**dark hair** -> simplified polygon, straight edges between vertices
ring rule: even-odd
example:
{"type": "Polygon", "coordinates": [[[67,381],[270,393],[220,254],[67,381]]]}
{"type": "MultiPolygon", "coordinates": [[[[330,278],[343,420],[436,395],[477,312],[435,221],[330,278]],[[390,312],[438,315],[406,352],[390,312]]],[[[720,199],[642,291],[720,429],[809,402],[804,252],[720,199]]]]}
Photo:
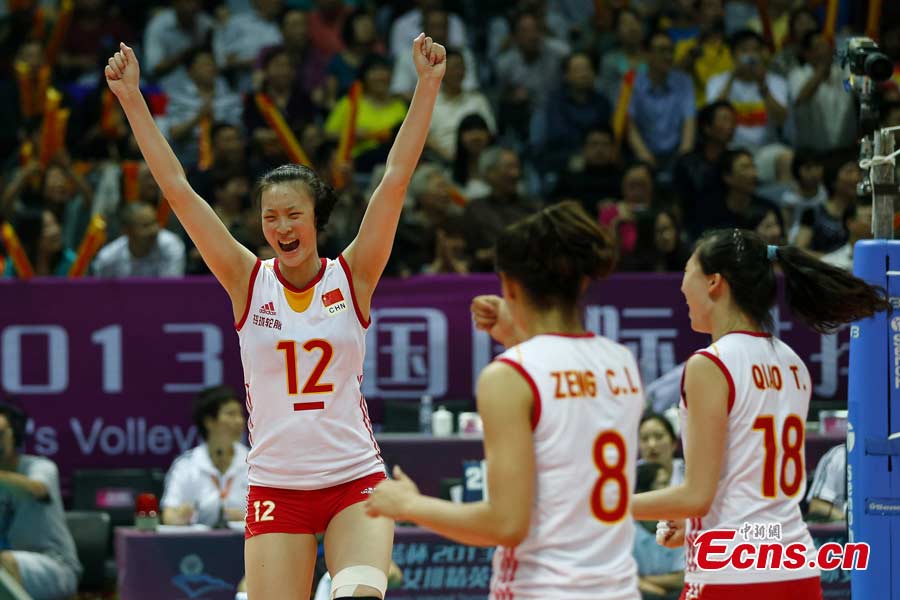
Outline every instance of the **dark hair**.
{"type": "MultiPolygon", "coordinates": [[[[858,164],[855,158],[848,155],[842,160],[839,159],[831,163],[830,168],[825,168],[825,186],[829,196],[833,195],[836,189],[837,181],[841,171],[847,166],[851,164],[858,168],[858,164]]],[[[828,158],[835,158],[834,155],[828,158]]]]}
{"type": "Polygon", "coordinates": [[[253,193],[254,207],[261,208],[262,193],[273,185],[302,183],[312,197],[314,204],[314,212],[317,231],[323,231],[328,222],[331,212],[338,199],[337,194],[331,186],[308,167],[296,164],[285,164],[265,173],[256,184],[253,193]]]}
{"type": "MultiPolygon", "coordinates": [[[[801,48],[804,52],[809,50],[812,45],[814,39],[818,36],[822,35],[823,33],[821,29],[817,29],[809,31],[805,34],[800,41],[801,48]]],[[[805,57],[801,56],[802,63],[805,63],[805,57]]]]}
{"type": "Polygon", "coordinates": [[[232,123],[222,121],[214,122],[210,130],[210,138],[214,141],[220,132],[227,130],[233,130],[243,137],[243,133],[240,127],[232,123]]]}
{"type": "Polygon", "coordinates": [[[765,39],[758,33],[750,29],[741,29],[734,33],[733,33],[728,42],[731,50],[733,53],[735,51],[736,47],[745,41],[750,40],[755,40],[761,47],[765,47],[765,39]]]}
{"type": "Polygon", "coordinates": [[[673,441],[677,443],[678,442],[678,438],[671,423],[663,414],[648,410],[642,415],[639,426],[639,429],[645,422],[654,420],[659,422],[673,441]]]}
{"type": "Polygon", "coordinates": [[[576,201],[566,201],[548,207],[505,228],[496,241],[496,270],[520,282],[535,305],[540,308],[547,308],[558,303],[575,305],[581,295],[586,280],[606,277],[613,270],[616,260],[616,244],[611,234],[599,226],[596,220],[590,218],[576,201]]]}
{"type": "Polygon", "coordinates": [[[749,157],[753,160],[753,155],[745,149],[739,148],[740,149],[729,150],[724,153],[720,159],[720,167],[722,176],[729,175],[733,172],[734,165],[738,159],[744,156],[749,157]]]}
{"type": "Polygon", "coordinates": [[[13,434],[14,448],[20,448],[24,445],[28,417],[24,410],[19,407],[7,402],[0,402],[0,415],[5,416],[9,424],[13,434]]]}
{"type": "Polygon", "coordinates": [[[378,54],[373,53],[369,53],[363,60],[359,67],[357,78],[361,81],[364,81],[368,73],[372,70],[378,68],[382,68],[388,70],[392,70],[392,64],[390,60],[378,54]]]}
{"type": "Polygon", "coordinates": [[[772,331],[773,323],[770,311],[776,300],[776,278],[773,266],[777,261],[784,275],[786,303],[798,319],[819,333],[832,333],[838,326],[871,316],[877,312],[891,309],[883,289],[872,286],[843,269],[828,264],[793,246],[778,246],[775,255],[775,260],[769,260],[767,244],[757,233],[734,228],[709,231],[697,242],[696,255],[704,274],[718,273],[728,282],[734,301],[738,308],[762,329],[772,331]]]}
{"type": "Polygon", "coordinates": [[[600,133],[609,136],[611,139],[614,138],[614,133],[612,128],[607,122],[600,121],[588,126],[584,133],[584,140],[586,141],[591,134],[600,133]]]}
{"type": "Polygon", "coordinates": [[[371,16],[365,11],[361,9],[357,9],[346,17],[341,32],[341,38],[345,46],[349,47],[354,45],[356,41],[354,25],[359,18],[366,17],[371,19],[371,16]]]}
{"type": "MultiPolygon", "coordinates": [[[[49,212],[57,221],[61,230],[62,226],[59,218],[53,210],[36,206],[26,206],[16,213],[14,219],[14,229],[31,264],[35,266],[44,230],[44,212],[49,212]]],[[[62,244],[57,252],[50,256],[51,274],[55,272],[64,254],[64,248],[62,244]]]]}
{"type": "Polygon", "coordinates": [[[119,211],[119,218],[123,227],[130,227],[134,222],[134,218],[139,209],[148,208],[155,214],[157,210],[156,206],[140,200],[135,200],[137,201],[127,203],[122,206],[119,211]]]}
{"type": "Polygon", "coordinates": [[[592,68],[595,72],[597,68],[594,58],[589,53],[582,51],[574,51],[563,58],[560,71],[563,73],[567,72],[573,60],[577,57],[583,57],[588,60],[592,68]]]}
{"type": "Polygon", "coordinates": [[[723,108],[730,110],[732,114],[736,114],[736,110],[732,103],[726,100],[718,100],[705,105],[698,111],[697,116],[698,131],[703,135],[706,128],[713,125],[718,110],[723,108]]]}
{"type": "Polygon", "coordinates": [[[259,60],[260,67],[263,71],[268,68],[270,64],[277,56],[288,55],[288,51],[284,45],[277,45],[266,48],[262,51],[259,60]]]}
{"type": "Polygon", "coordinates": [[[619,27],[620,21],[623,15],[628,14],[632,16],[640,23],[643,28],[644,24],[639,15],[633,9],[627,8],[623,8],[616,11],[613,16],[611,27],[611,31],[617,32],[619,27]]]}
{"type": "Polygon", "coordinates": [[[454,181],[462,185],[467,183],[471,175],[468,171],[469,156],[467,151],[462,143],[463,134],[471,130],[478,129],[482,129],[486,131],[490,134],[490,129],[486,121],[480,114],[474,113],[465,116],[461,121],[457,129],[456,144],[456,154],[454,161],[452,172],[454,181]]]}
{"type": "Polygon", "coordinates": [[[793,34],[796,22],[801,15],[806,15],[811,17],[818,25],[819,19],[815,12],[804,6],[793,9],[790,13],[789,20],[788,35],[791,42],[795,42],[799,41],[790,38],[793,34]]]}
{"type": "Polygon", "coordinates": [[[822,162],[817,151],[810,148],[799,148],[794,153],[791,163],[791,173],[794,179],[799,182],[800,178],[800,171],[805,167],[818,165],[822,167],[822,162]]]}
{"type": "Polygon", "coordinates": [[[215,62],[215,57],[211,44],[202,44],[202,45],[189,49],[183,59],[182,64],[190,68],[198,57],[204,54],[210,54],[215,62]]]}
{"type": "Polygon", "coordinates": [[[217,419],[222,407],[231,402],[241,403],[233,388],[225,385],[220,385],[205,389],[197,396],[194,402],[192,414],[192,419],[197,428],[199,434],[205,441],[208,437],[208,431],[205,424],[207,418],[217,419]]]}
{"type": "Polygon", "coordinates": [[[457,57],[464,61],[464,57],[460,49],[453,47],[446,47],[446,59],[453,57],[457,57]]]}
{"type": "Polygon", "coordinates": [[[662,467],[659,463],[653,462],[644,462],[636,466],[635,493],[647,492],[651,490],[655,482],[662,467]]]}
{"type": "Polygon", "coordinates": [[[436,230],[440,230],[446,235],[452,237],[465,237],[467,232],[470,228],[466,219],[460,215],[452,215],[445,218],[436,226],[436,230]]]}

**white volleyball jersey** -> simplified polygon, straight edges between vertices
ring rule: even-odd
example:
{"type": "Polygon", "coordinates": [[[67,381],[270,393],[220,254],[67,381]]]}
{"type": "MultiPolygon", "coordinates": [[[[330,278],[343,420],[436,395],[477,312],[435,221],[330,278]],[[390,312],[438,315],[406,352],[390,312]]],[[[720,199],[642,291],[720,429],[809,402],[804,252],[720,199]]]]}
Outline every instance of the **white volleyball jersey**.
{"type": "Polygon", "coordinates": [[[356,303],[350,271],[342,256],[335,260],[322,259],[321,272],[303,289],[296,289],[280,275],[277,258],[258,262],[251,276],[247,307],[241,321],[237,325],[247,398],[250,451],[248,458],[250,485],[303,490],[322,489],[351,481],[384,470],[361,390],[366,327],[356,303]]]}
{"type": "MultiPolygon", "coordinates": [[[[807,368],[798,355],[785,343],[767,334],[751,332],[731,332],[698,353],[707,357],[720,368],[729,384],[729,410],[726,449],[720,478],[711,508],[703,518],[688,519],[686,533],[686,564],[685,581],[689,583],[731,584],[790,580],[818,576],[819,570],[808,566],[815,555],[815,548],[799,507],[806,488],[805,451],[805,425],[813,384],[807,368]],[[734,539],[715,542],[729,549],[710,557],[718,561],[732,555],[732,549],[740,544],[749,543],[757,547],[758,557],[760,544],[803,544],[807,550],[802,569],[737,569],[731,564],[720,570],[703,570],[698,567],[694,542],[703,531],[726,529],[738,531],[734,539]]],[[[682,383],[681,418],[682,434],[686,439],[691,397],[686,397],[682,383]]],[[[761,566],[771,565],[771,558],[765,557],[761,566]]]]}
{"type": "Polygon", "coordinates": [[[602,337],[587,334],[582,336],[539,335],[506,351],[497,359],[514,367],[529,382],[535,398],[532,427],[534,443],[536,484],[528,536],[515,548],[499,547],[494,556],[491,592],[492,600],[530,599],[583,600],[639,600],[636,565],[632,555],[634,530],[629,503],[635,479],[639,419],[644,405],[644,394],[636,362],[627,348],[602,337]]]}

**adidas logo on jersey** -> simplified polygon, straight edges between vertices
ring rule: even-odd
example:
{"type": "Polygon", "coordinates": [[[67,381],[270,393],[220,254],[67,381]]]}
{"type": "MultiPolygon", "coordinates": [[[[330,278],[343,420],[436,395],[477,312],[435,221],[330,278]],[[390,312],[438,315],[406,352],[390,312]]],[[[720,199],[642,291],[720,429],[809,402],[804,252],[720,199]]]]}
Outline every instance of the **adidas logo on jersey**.
{"type": "Polygon", "coordinates": [[[363,490],[359,493],[366,495],[370,495],[375,492],[373,487],[368,487],[363,490]]]}
{"type": "Polygon", "coordinates": [[[276,313],[273,302],[270,301],[259,308],[259,313],[266,315],[275,316],[276,313]]]}
{"type": "Polygon", "coordinates": [[[347,309],[347,304],[340,289],[336,288],[322,295],[322,299],[323,305],[329,315],[335,315],[347,309]]]}

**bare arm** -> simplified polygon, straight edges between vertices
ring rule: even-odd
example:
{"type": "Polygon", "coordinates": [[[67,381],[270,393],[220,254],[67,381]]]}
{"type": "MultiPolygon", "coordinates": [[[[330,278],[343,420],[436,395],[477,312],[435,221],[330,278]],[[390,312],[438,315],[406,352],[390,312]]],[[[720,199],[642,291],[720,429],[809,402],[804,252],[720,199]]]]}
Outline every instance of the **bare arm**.
{"type": "Polygon", "coordinates": [[[119,99],[145,160],[158,185],[206,263],[230,296],[236,320],[240,319],[247,301],[246,292],[250,276],[257,258],[234,239],[207,202],[198,196],[188,183],[185,173],[176,156],[156,125],[138,88],[139,75],[137,59],[132,49],[121,43],[121,50],[110,59],[105,71],[108,85],[119,99]]]}
{"type": "Polygon", "coordinates": [[[19,473],[10,471],[0,471],[0,486],[22,493],[27,493],[37,500],[43,500],[49,497],[49,491],[44,483],[40,481],[32,479],[19,473]]]}
{"type": "Polygon", "coordinates": [[[714,499],[720,477],[726,445],[730,386],[721,370],[708,357],[698,354],[691,357],[686,365],[685,392],[689,403],[688,408],[687,438],[685,442],[685,453],[686,463],[684,483],[664,489],[635,495],[632,504],[633,517],[637,520],[659,520],[701,517],[707,513],[714,499]]]}
{"type": "Polygon", "coordinates": [[[656,162],[655,157],[647,146],[633,120],[629,119],[628,129],[627,134],[628,142],[632,149],[639,159],[651,165],[655,166],[656,162]]]}
{"type": "Polygon", "coordinates": [[[413,43],[413,54],[419,78],[410,107],[387,159],[386,170],[382,180],[372,196],[356,237],[343,253],[353,276],[357,295],[363,315],[368,316],[371,297],[389,258],[407,187],[420,157],[428,133],[431,117],[444,72],[446,51],[443,47],[421,34],[413,43]]]}
{"type": "Polygon", "coordinates": [[[696,123],[696,119],[692,117],[687,119],[683,122],[681,136],[681,141],[677,152],[681,154],[689,152],[693,149],[695,143],[696,123]]]}
{"type": "Polygon", "coordinates": [[[369,514],[386,516],[401,520],[409,520],[463,544],[483,546],[499,545],[515,547],[528,535],[534,493],[535,466],[531,421],[533,395],[527,382],[507,364],[493,363],[482,372],[477,385],[478,410],[483,419],[485,455],[487,464],[488,500],[475,503],[458,504],[420,495],[414,484],[397,468],[398,480],[381,482],[366,504],[369,514]]]}

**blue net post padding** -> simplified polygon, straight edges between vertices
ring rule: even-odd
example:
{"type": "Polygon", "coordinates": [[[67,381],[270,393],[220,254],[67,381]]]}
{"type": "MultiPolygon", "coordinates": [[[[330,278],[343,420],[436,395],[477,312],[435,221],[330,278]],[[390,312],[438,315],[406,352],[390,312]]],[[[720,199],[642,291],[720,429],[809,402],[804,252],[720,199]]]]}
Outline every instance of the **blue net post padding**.
{"type": "Polygon", "coordinates": [[[851,328],[849,378],[848,470],[847,475],[849,542],[868,542],[870,549],[868,569],[851,571],[851,597],[862,599],[900,599],[900,438],[891,439],[891,435],[900,431],[900,241],[873,240],[857,242],[854,254],[854,273],[868,282],[886,288],[894,310],[853,324],[851,328]]]}

